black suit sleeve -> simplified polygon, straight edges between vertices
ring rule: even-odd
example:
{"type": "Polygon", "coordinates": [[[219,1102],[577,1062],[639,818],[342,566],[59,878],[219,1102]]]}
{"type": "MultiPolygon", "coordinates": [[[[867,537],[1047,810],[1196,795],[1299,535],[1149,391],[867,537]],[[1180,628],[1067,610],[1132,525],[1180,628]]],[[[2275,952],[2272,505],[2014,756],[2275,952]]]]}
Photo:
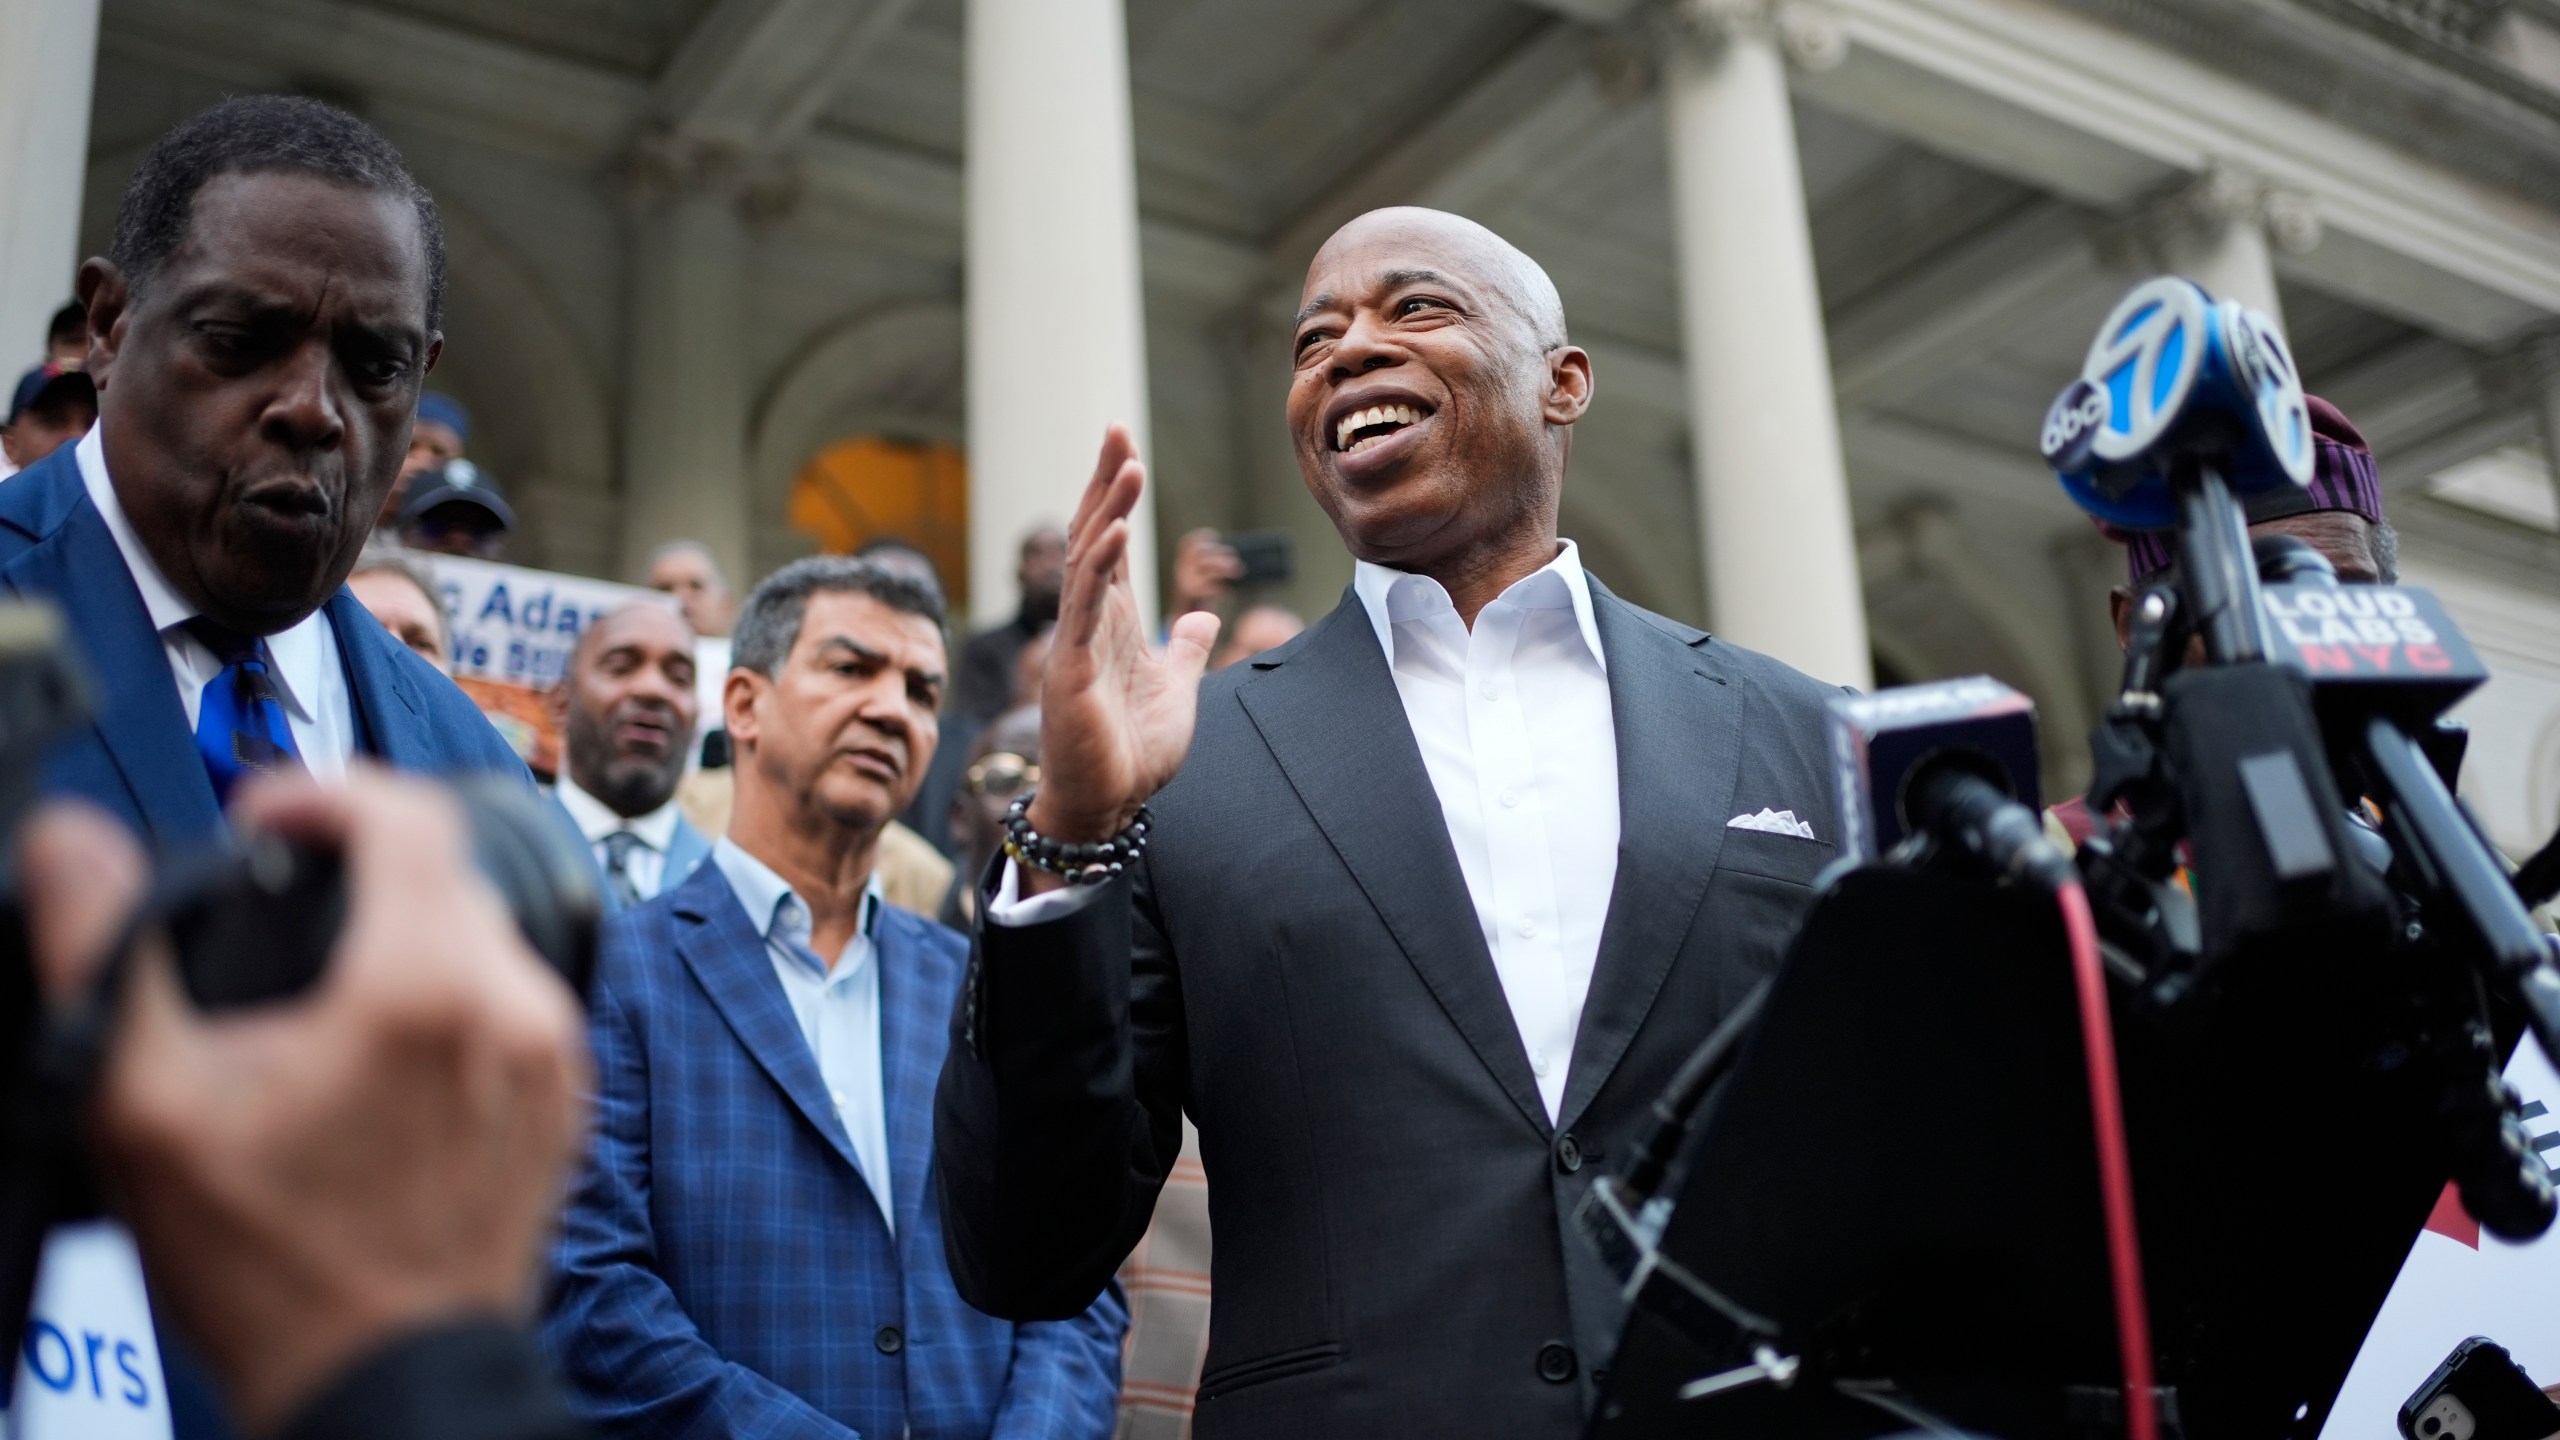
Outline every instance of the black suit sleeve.
{"type": "Polygon", "coordinates": [[[1002,927],[980,920],[937,1099],[935,1156],[948,1259],[960,1294],[980,1310],[1015,1321],[1072,1319],[1092,1303],[1142,1236],[1164,1179],[1179,1156],[1188,1064],[1178,978],[1142,868],[1138,882],[1117,879],[1075,912],[1038,926],[1002,927]]]}
{"type": "Polygon", "coordinates": [[[286,1424],[277,1440],[586,1440],[590,1432],[570,1411],[533,1336],[519,1328],[490,1321],[469,1321],[429,1330],[392,1342],[353,1364],[286,1424]]]}

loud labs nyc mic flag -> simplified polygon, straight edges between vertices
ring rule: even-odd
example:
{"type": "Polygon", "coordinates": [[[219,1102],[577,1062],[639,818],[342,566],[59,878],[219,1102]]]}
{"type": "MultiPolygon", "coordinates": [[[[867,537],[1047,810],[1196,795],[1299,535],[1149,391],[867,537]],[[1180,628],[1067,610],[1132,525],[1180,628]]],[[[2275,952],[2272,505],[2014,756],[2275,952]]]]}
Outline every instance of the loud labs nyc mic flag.
{"type": "MultiPolygon", "coordinates": [[[[2448,1187],[2415,1244],[2370,1331],[2322,1432],[2322,1440],[2397,1440],[2396,1411],[2456,1345],[2472,1335],[2487,1336],[2507,1348],[2539,1385],[2560,1383],[2560,1225],[2533,1241],[2515,1246],[2484,1233],[2448,1187]]],[[[2560,1179],[2560,1074],[2529,1037],[2519,1046],[2506,1074],[2524,1100],[2525,1125],[2542,1157],[2560,1179]]],[[[2336,1156],[2338,1163],[2353,1164],[2350,1153],[2336,1156]]]]}

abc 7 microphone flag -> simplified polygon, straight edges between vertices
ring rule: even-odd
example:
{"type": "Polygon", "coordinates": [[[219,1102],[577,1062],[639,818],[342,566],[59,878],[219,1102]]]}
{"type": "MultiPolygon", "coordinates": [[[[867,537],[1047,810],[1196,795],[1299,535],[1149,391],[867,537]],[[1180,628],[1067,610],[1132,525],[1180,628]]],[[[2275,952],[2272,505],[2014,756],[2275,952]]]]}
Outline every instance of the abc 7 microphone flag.
{"type": "Polygon", "coordinates": [[[2230,301],[2214,301],[2201,287],[2177,277],[2159,277],[2131,290],[2102,325],[2077,378],[2053,403],[2040,438],[2041,454],[2076,503],[2099,518],[2131,530],[2167,530],[2177,525],[2178,515],[2163,457],[2179,452],[2186,437],[2205,434],[2238,440],[2225,481],[2236,496],[2310,484],[2315,455],[2307,403],[2288,351],[2271,318],[2230,301]]]}

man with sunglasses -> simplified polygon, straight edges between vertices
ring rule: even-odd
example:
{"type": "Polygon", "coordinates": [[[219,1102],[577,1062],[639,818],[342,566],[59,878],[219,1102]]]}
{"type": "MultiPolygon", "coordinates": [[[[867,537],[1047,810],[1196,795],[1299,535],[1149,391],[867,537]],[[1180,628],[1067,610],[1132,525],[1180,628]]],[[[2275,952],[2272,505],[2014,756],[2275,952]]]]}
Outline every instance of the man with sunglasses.
{"type": "Polygon", "coordinates": [[[976,917],[975,886],[1004,843],[1006,811],[1017,796],[1039,784],[1040,711],[1034,704],[1005,712],[978,734],[970,749],[960,789],[950,805],[949,833],[956,870],[938,917],[945,924],[966,932],[976,917]]]}
{"type": "Polygon", "coordinates": [[[515,517],[492,476],[471,461],[458,458],[448,462],[440,469],[417,478],[399,512],[400,535],[410,549],[484,560],[502,560],[515,517]]]}

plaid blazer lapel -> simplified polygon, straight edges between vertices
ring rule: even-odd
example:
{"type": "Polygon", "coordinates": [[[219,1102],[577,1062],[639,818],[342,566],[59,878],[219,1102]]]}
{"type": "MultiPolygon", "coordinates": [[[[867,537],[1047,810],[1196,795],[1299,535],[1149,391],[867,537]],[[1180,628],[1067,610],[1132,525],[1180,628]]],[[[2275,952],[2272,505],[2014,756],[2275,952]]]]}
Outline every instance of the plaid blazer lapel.
{"type": "Polygon", "coordinates": [[[827,1097],[826,1086],[775,974],[763,937],[736,898],[723,872],[715,865],[703,865],[675,894],[678,954],[745,1049],[848,1167],[859,1170],[848,1138],[827,1097]]]}

